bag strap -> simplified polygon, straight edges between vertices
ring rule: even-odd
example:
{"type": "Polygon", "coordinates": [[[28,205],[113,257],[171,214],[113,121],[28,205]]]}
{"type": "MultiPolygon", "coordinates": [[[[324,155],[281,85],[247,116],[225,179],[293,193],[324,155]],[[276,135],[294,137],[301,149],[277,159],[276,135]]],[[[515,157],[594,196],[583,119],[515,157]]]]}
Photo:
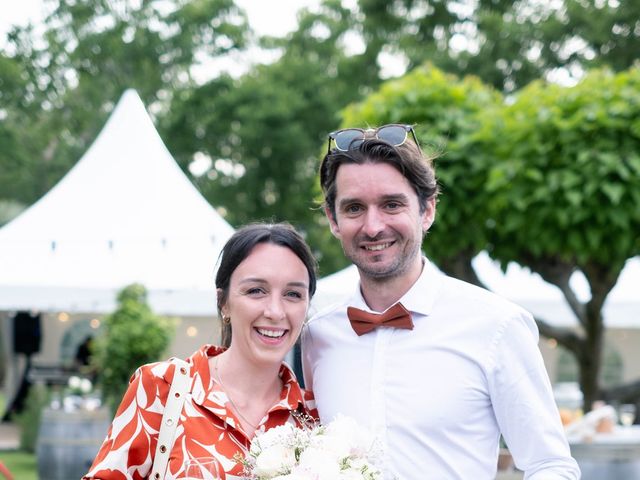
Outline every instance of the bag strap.
{"type": "Polygon", "coordinates": [[[190,384],[190,366],[188,362],[177,358],[173,358],[169,361],[175,364],[175,370],[161,422],[156,450],[154,456],[150,479],[155,480],[164,479],[169,461],[169,456],[175,440],[175,435],[184,403],[190,384]]]}

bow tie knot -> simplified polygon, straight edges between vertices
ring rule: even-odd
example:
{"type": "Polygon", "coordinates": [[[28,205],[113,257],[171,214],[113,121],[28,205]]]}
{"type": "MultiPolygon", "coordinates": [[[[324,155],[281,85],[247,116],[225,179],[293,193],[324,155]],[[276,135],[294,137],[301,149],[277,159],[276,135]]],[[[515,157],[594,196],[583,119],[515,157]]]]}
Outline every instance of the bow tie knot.
{"type": "Polygon", "coordinates": [[[347,307],[347,315],[350,321],[352,327],[357,335],[360,336],[371,331],[379,326],[383,326],[390,327],[407,329],[411,330],[414,326],[412,321],[410,312],[400,303],[397,303],[384,312],[379,314],[369,312],[353,307],[347,307]]]}

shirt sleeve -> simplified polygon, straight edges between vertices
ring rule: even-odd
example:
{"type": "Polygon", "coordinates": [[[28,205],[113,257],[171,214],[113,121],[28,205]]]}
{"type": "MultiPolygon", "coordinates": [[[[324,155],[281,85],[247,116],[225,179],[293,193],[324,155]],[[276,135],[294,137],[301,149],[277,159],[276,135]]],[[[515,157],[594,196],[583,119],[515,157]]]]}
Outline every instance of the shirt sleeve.
{"type": "Polygon", "coordinates": [[[313,390],[312,359],[311,356],[312,355],[311,336],[311,325],[306,325],[303,329],[301,336],[301,356],[303,375],[305,388],[311,391],[313,390]]]}
{"type": "Polygon", "coordinates": [[[489,387],[492,403],[497,421],[517,468],[525,472],[524,480],[576,480],[580,478],[580,472],[576,462],[571,456],[549,380],[538,345],[538,330],[532,317],[523,311],[521,315],[506,320],[497,332],[492,351],[493,368],[489,378],[489,387]]]}
{"type": "Polygon", "coordinates": [[[88,473],[84,476],[82,480],[134,480],[148,478],[152,465],[152,455],[155,451],[160,424],[169,387],[162,377],[154,375],[150,366],[145,366],[138,369],[132,378],[104,441],[88,473]]]}

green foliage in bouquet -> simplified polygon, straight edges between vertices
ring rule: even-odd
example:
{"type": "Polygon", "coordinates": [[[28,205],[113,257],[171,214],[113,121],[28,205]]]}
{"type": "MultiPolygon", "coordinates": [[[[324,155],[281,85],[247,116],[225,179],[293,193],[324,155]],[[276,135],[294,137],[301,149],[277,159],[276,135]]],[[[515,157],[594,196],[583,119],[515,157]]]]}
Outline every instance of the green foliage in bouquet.
{"type": "Polygon", "coordinates": [[[145,287],[139,284],[133,284],[123,289],[117,297],[118,307],[114,312],[105,318],[103,335],[96,340],[92,360],[98,372],[98,382],[101,388],[103,401],[114,410],[126,390],[130,378],[135,369],[144,364],[158,360],[167,348],[173,335],[174,323],[171,319],[160,317],[154,314],[147,303],[145,287]]]}

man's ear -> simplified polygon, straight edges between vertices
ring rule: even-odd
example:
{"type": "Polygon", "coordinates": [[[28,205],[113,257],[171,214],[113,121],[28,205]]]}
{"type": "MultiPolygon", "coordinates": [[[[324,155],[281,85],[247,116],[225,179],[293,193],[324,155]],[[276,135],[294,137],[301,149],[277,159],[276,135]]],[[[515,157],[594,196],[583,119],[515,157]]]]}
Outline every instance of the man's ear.
{"type": "Polygon", "coordinates": [[[432,225],[435,219],[436,207],[436,201],[435,196],[427,201],[427,203],[425,211],[422,215],[422,226],[423,234],[427,232],[432,225]]]}
{"type": "Polygon", "coordinates": [[[330,228],[331,231],[334,236],[339,239],[341,238],[340,230],[335,218],[329,207],[324,206],[324,210],[325,214],[326,215],[329,222],[330,228]]]}

